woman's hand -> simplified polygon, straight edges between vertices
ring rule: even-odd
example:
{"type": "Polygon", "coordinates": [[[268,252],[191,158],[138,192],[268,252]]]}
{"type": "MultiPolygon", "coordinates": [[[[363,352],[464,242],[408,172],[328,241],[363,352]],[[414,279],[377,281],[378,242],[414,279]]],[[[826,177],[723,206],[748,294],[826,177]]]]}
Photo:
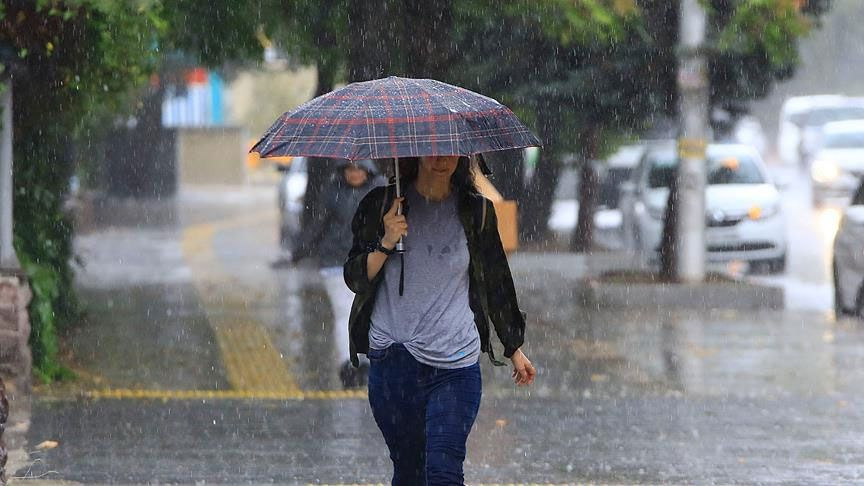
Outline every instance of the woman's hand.
{"type": "Polygon", "coordinates": [[[530,385],[534,380],[536,373],[534,366],[520,349],[517,349],[510,358],[514,368],[512,375],[515,383],[519,386],[530,385]]]}
{"type": "Polygon", "coordinates": [[[388,212],[384,215],[383,220],[385,230],[385,234],[382,238],[381,245],[389,249],[393,249],[399,241],[401,237],[407,235],[408,226],[407,221],[404,215],[397,214],[397,209],[405,198],[395,198],[392,206],[388,212]]]}

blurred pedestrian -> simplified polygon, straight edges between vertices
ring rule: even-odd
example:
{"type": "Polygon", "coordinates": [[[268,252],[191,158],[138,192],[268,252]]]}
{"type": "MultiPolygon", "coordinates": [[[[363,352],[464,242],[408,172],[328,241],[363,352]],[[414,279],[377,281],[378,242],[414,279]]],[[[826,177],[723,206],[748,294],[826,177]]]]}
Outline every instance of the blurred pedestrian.
{"type": "Polygon", "coordinates": [[[493,204],[478,193],[471,175],[468,157],[443,156],[400,159],[404,197],[396,199],[393,185],[373,190],[360,204],[352,224],[353,245],[344,268],[346,282],[356,294],[350,320],[351,356],[354,365],[359,364],[357,353],[366,354],[371,364],[368,387],[371,409],[389,449],[394,468],[392,485],[420,485],[463,484],[463,467],[467,438],[478,412],[481,396],[480,354],[485,351],[496,365],[505,365],[496,360],[490,342],[490,325],[494,327],[513,366],[513,377],[517,385],[532,384],[536,370],[521,349],[524,336],[524,315],[520,312],[507,259],[501,243],[493,204]],[[394,250],[402,237],[406,252],[397,254],[394,250]]]}
{"type": "Polygon", "coordinates": [[[351,220],[361,200],[375,187],[383,185],[386,181],[377,174],[377,169],[372,160],[361,160],[354,163],[344,159],[339,165],[332,181],[322,192],[320,202],[313,212],[313,221],[299,234],[292,257],[294,263],[309,256],[312,248],[317,250],[319,270],[325,285],[334,315],[333,338],[338,358],[343,360],[339,367],[339,378],[344,388],[365,387],[369,361],[365,361],[357,368],[350,365],[349,354],[348,323],[354,294],[346,287],[342,274],[342,266],[351,248],[351,220]]]}

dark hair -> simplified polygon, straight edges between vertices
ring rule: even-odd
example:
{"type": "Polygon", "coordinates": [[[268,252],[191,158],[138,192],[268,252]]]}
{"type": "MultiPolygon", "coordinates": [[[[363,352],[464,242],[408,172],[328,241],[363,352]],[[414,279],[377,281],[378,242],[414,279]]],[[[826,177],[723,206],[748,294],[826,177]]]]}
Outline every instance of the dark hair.
{"type": "MultiPolygon", "coordinates": [[[[456,192],[460,194],[469,193],[478,193],[473,173],[470,169],[470,159],[466,156],[460,156],[456,169],[450,179],[451,185],[456,192]]],[[[419,171],[420,157],[404,157],[399,159],[399,165],[400,175],[403,181],[407,183],[412,183],[417,179],[419,171]]]]}

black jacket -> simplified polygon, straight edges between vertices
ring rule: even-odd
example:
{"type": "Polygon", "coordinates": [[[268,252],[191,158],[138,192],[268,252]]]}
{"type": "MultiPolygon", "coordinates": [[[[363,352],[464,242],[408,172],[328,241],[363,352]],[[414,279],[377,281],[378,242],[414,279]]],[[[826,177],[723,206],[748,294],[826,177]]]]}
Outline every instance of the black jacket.
{"type": "MultiPolygon", "coordinates": [[[[511,274],[497,228],[497,220],[492,202],[475,192],[458,194],[457,208],[460,220],[465,230],[469,253],[469,300],[481,341],[481,350],[489,354],[491,360],[497,365],[505,364],[496,360],[490,341],[490,322],[504,347],[504,356],[509,358],[524,343],[525,315],[519,310],[511,274]]],[[[352,222],[353,241],[349,256],[344,265],[344,276],[346,284],[356,293],[349,320],[350,358],[354,366],[358,365],[357,353],[367,353],[369,349],[368,334],[370,327],[370,320],[378,289],[385,273],[381,270],[371,282],[368,278],[367,267],[367,255],[373,251],[384,231],[383,216],[392,205],[395,194],[395,185],[373,189],[361,202],[352,222]]],[[[388,258],[400,258],[395,254],[388,258]]]]}

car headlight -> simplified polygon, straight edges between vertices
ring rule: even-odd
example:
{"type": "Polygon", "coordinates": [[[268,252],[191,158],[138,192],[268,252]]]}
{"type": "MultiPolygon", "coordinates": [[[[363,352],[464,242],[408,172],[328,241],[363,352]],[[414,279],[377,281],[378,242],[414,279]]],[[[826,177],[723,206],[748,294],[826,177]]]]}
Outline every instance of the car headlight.
{"type": "Polygon", "coordinates": [[[748,217],[752,220],[756,220],[765,219],[773,216],[777,214],[781,211],[781,207],[779,203],[774,203],[774,204],[762,206],[757,205],[750,208],[747,213],[748,217]]]}
{"type": "Polygon", "coordinates": [[[835,180],[840,176],[840,172],[839,168],[835,162],[827,160],[820,160],[822,159],[814,161],[811,167],[811,176],[816,182],[825,183],[829,183],[835,180]]]}

